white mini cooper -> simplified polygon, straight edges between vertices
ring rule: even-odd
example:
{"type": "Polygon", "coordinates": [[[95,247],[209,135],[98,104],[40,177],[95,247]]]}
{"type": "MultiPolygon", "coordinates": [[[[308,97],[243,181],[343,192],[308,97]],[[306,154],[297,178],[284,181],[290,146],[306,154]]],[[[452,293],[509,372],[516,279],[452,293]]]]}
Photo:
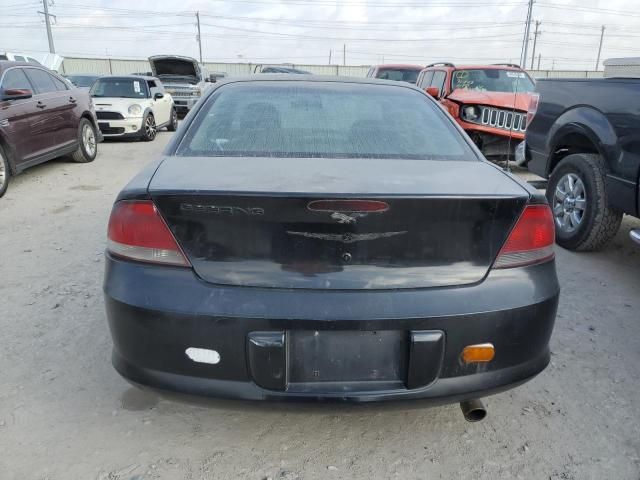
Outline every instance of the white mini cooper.
{"type": "Polygon", "coordinates": [[[106,76],[98,79],[91,88],[91,93],[95,106],[99,127],[104,137],[133,138],[139,138],[145,141],[154,141],[158,129],[166,127],[170,131],[176,131],[178,119],[173,99],[165,90],[161,82],[156,77],[140,76],[106,76]]]}

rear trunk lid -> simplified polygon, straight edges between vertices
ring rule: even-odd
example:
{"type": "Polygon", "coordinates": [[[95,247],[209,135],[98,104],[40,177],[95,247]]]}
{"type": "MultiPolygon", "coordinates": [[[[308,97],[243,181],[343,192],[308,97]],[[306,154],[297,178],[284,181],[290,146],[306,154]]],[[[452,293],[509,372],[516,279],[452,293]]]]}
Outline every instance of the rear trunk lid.
{"type": "Polygon", "coordinates": [[[360,159],[316,159],[193,157],[169,157],[160,165],[149,186],[150,194],[199,276],[210,283],[259,287],[324,289],[385,289],[439,287],[472,284],[483,279],[528,199],[528,192],[510,177],[485,162],[360,159]],[[364,201],[369,203],[343,202],[346,200],[364,201]]]}

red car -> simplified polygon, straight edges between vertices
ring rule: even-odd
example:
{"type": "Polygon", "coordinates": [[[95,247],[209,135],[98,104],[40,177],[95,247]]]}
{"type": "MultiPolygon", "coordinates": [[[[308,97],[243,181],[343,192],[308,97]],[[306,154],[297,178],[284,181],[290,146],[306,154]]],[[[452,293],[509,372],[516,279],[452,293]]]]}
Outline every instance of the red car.
{"type": "Polygon", "coordinates": [[[533,81],[523,69],[513,64],[475,65],[455,66],[451,63],[434,63],[426,67],[418,76],[416,85],[439,100],[442,104],[468,134],[488,159],[501,160],[514,157],[515,148],[525,137],[527,111],[535,85],[533,81]]]}
{"type": "Polygon", "coordinates": [[[6,192],[10,177],[30,167],[64,155],[70,155],[74,162],[84,163],[93,161],[97,154],[97,143],[103,139],[97,128],[97,119],[88,91],[76,88],[54,72],[37,65],[21,62],[0,61],[0,197],[6,192]]]}
{"type": "Polygon", "coordinates": [[[404,81],[410,83],[415,84],[419,73],[424,67],[418,65],[402,64],[387,64],[383,65],[372,66],[367,73],[366,77],[398,81],[404,81]]]}

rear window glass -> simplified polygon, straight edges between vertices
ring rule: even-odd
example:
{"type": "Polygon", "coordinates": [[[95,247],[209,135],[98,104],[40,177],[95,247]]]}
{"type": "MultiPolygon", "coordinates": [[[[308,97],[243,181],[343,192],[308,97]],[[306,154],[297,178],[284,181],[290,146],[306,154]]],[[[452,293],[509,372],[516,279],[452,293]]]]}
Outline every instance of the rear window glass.
{"type": "Polygon", "coordinates": [[[226,84],[207,100],[180,144],[177,154],[184,156],[243,156],[433,159],[476,159],[475,155],[442,111],[421,93],[404,87],[330,82],[265,82],[226,84]]]}
{"type": "Polygon", "coordinates": [[[399,81],[403,81],[415,84],[418,76],[421,70],[407,69],[389,69],[387,68],[378,70],[376,78],[383,79],[399,81]]]}

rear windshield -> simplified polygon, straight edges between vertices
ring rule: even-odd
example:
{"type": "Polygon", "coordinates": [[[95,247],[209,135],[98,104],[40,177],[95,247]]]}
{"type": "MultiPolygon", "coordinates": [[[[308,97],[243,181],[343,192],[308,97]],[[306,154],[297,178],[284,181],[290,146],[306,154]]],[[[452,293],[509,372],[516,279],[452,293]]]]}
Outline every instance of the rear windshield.
{"type": "Polygon", "coordinates": [[[143,79],[122,78],[110,77],[105,77],[97,80],[93,85],[90,92],[91,96],[96,97],[127,98],[148,98],[146,83],[143,79]]]}
{"type": "Polygon", "coordinates": [[[96,81],[97,77],[93,76],[70,75],[66,77],[70,80],[72,84],[78,87],[91,87],[96,81]]]}
{"type": "Polygon", "coordinates": [[[452,90],[459,89],[463,89],[496,92],[532,92],[534,89],[534,85],[531,79],[525,72],[514,70],[490,69],[466,69],[454,71],[452,77],[452,90]]]}
{"type": "Polygon", "coordinates": [[[257,81],[235,83],[222,86],[215,94],[209,97],[178,147],[177,156],[238,156],[354,158],[450,159],[454,160],[477,159],[459,132],[436,104],[421,93],[410,88],[367,84],[328,82],[292,82],[257,81]]]}
{"type": "Polygon", "coordinates": [[[399,81],[403,81],[415,84],[420,70],[410,69],[395,69],[385,68],[383,69],[379,69],[376,75],[376,78],[383,79],[399,81]]]}

